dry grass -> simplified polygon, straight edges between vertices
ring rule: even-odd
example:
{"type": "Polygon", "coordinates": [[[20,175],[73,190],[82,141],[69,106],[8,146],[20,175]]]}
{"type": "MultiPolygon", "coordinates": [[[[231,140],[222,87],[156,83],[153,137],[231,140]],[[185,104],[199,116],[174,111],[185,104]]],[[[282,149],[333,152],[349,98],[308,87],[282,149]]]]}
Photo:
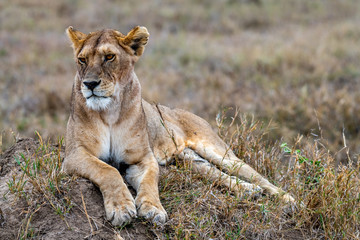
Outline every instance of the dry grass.
{"type": "Polygon", "coordinates": [[[24,212],[26,213],[23,219],[22,224],[18,232],[17,239],[32,239],[36,234],[34,229],[30,228],[33,215],[41,209],[45,205],[51,206],[54,214],[59,215],[62,220],[68,225],[65,218],[73,206],[68,195],[69,186],[72,181],[70,177],[66,176],[61,170],[62,159],[61,156],[62,140],[60,140],[55,149],[48,143],[44,143],[40,135],[39,135],[39,147],[31,157],[27,157],[23,154],[15,156],[15,160],[21,170],[20,173],[15,173],[8,182],[9,191],[16,196],[14,200],[14,204],[20,199],[25,201],[27,206],[24,212]]]}
{"type": "MultiPolygon", "coordinates": [[[[235,153],[277,185],[289,192],[297,199],[297,207],[284,205],[278,198],[264,195],[256,199],[236,196],[226,189],[192,172],[189,163],[176,160],[174,164],[161,169],[160,188],[161,200],[169,215],[169,221],[163,225],[154,226],[139,219],[124,228],[112,228],[113,234],[120,234],[134,240],[140,236],[136,229],[144,229],[147,240],[156,237],[160,239],[322,239],[358,239],[360,235],[360,166],[351,163],[336,167],[335,161],[331,154],[315,139],[298,138],[295,145],[291,147],[284,142],[270,143],[267,139],[270,130],[267,125],[248,117],[242,115],[235,117],[232,127],[221,118],[219,130],[224,139],[227,139],[235,153]]],[[[87,211],[91,206],[85,206],[84,198],[80,192],[77,197],[82,199],[74,199],[70,192],[74,185],[74,180],[60,172],[61,164],[61,143],[55,148],[40,141],[38,149],[30,158],[25,157],[15,160],[21,169],[8,183],[11,193],[16,195],[15,202],[19,199],[26,199],[27,207],[23,210],[26,214],[18,233],[18,238],[29,239],[43,235],[32,221],[32,217],[42,208],[46,206],[52,208],[49,214],[59,215],[59,221],[65,222],[69,229],[74,227],[66,222],[73,221],[77,215],[72,206],[79,208],[86,217],[83,222],[90,225],[89,236],[102,237],[92,227],[93,218],[87,211]],[[75,200],[83,204],[73,204],[75,200]]]]}

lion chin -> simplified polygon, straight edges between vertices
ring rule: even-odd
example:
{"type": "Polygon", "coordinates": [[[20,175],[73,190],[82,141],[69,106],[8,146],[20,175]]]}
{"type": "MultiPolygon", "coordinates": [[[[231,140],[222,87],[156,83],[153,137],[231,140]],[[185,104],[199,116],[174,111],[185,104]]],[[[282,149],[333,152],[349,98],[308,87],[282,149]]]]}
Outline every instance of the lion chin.
{"type": "Polygon", "coordinates": [[[109,97],[101,97],[93,95],[93,96],[90,97],[86,99],[86,103],[87,107],[95,111],[102,111],[107,109],[110,105],[112,101],[113,100],[109,97]]]}
{"type": "Polygon", "coordinates": [[[112,102],[111,94],[110,93],[103,90],[104,89],[99,89],[97,88],[93,90],[82,88],[81,91],[83,96],[86,100],[86,104],[89,109],[96,111],[101,111],[105,110],[109,107],[112,102]]]}

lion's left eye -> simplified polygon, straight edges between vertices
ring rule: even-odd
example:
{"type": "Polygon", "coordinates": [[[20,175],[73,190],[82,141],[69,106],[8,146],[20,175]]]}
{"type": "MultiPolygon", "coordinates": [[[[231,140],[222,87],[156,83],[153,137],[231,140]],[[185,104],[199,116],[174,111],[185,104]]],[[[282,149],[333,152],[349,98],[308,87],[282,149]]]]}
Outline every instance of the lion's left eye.
{"type": "Polygon", "coordinates": [[[105,61],[110,61],[114,60],[115,56],[114,54],[109,54],[105,56],[105,61]]]}

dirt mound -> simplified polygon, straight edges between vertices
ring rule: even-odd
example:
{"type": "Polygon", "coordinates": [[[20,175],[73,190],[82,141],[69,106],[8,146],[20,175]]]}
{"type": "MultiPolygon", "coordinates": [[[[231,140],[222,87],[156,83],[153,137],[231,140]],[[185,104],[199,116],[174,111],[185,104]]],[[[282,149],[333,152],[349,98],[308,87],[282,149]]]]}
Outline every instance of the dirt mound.
{"type": "MultiPolygon", "coordinates": [[[[58,198],[67,198],[71,200],[71,210],[63,216],[56,211],[49,201],[44,200],[40,196],[36,198],[28,196],[34,196],[35,189],[28,188],[24,190],[26,196],[18,196],[9,190],[9,183],[15,179],[21,178],[22,170],[16,159],[23,158],[33,161],[37,152],[41,146],[40,142],[29,138],[17,140],[16,144],[3,153],[0,157],[0,239],[38,238],[41,239],[120,239],[119,230],[112,227],[104,218],[105,215],[101,193],[97,187],[87,180],[81,178],[73,179],[68,187],[66,196],[58,196],[58,198]]],[[[140,221],[132,224],[121,232],[128,239],[153,239],[154,236],[147,232],[144,228],[146,223],[141,223],[140,221]]],[[[60,145],[60,157],[63,158],[63,147],[60,145]]],[[[58,144],[49,146],[54,149],[59,148],[58,144]]]]}

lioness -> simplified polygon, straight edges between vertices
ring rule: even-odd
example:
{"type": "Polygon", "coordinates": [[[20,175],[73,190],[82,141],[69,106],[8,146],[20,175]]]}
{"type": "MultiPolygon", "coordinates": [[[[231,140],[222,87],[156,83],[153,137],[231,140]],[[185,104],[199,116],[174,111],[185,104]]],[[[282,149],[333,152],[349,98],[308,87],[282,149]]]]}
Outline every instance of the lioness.
{"type": "Polygon", "coordinates": [[[115,30],[104,30],[85,34],[68,27],[67,34],[72,43],[77,69],[72,91],[71,110],[66,133],[66,156],[62,167],[67,173],[76,174],[89,179],[99,187],[103,195],[107,219],[114,225],[122,225],[137,215],[158,223],[164,223],[168,217],[159,200],[158,185],[159,164],[164,165],[176,155],[185,160],[191,160],[192,169],[236,192],[242,189],[256,190],[259,186],[271,194],[277,194],[286,201],[295,201],[291,196],[272,184],[248,165],[241,161],[217,135],[206,121],[196,115],[180,109],[170,109],[164,106],[150,104],[142,99],[140,83],[134,71],[134,65],[142,54],[149,37],[147,28],[136,26],[126,36],[115,30]],[[123,164],[127,164],[126,181],[133,186],[137,193],[135,200],[126,186],[118,170],[123,164]],[[238,178],[253,182],[255,185],[243,181],[238,178]],[[215,165],[224,170],[225,172],[220,171],[215,165]]]}

